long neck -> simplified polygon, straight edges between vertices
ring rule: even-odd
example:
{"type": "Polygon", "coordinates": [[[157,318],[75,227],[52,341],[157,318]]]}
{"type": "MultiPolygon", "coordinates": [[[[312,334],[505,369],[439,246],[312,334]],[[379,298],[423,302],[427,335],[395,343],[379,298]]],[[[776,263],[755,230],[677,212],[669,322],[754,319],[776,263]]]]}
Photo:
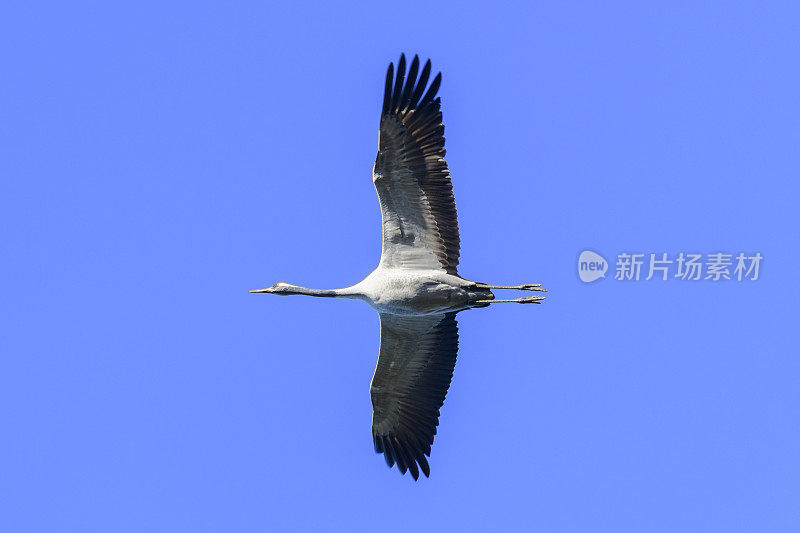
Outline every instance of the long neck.
{"type": "Polygon", "coordinates": [[[291,285],[288,289],[281,293],[284,295],[304,295],[316,297],[333,297],[357,299],[361,299],[364,295],[353,286],[340,289],[317,289],[304,287],[295,285],[291,285]]]}

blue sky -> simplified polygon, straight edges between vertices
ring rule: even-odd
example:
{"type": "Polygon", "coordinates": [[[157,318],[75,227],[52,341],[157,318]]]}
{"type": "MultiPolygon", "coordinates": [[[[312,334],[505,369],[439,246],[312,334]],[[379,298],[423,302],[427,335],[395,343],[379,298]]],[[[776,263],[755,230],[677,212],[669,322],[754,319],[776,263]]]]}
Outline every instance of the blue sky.
{"type": "Polygon", "coordinates": [[[242,531],[363,530],[716,531],[796,531],[800,520],[800,361],[798,357],[798,174],[800,67],[796,46],[800,11],[794,3],[694,3],[597,5],[393,3],[368,6],[246,3],[236,5],[68,3],[6,6],[0,19],[0,174],[2,370],[0,374],[0,518],[6,531],[242,531]],[[432,477],[416,483],[392,470],[372,451],[368,386],[378,349],[378,316],[364,303],[250,295],[246,291],[282,280],[324,289],[360,281],[378,262],[380,217],[370,181],[385,69],[402,52],[427,58],[443,73],[442,104],[462,236],[462,276],[492,283],[542,282],[550,291],[544,306],[503,306],[460,313],[461,351],[431,459],[432,477]],[[588,285],[578,280],[577,256],[590,248],[614,263],[618,253],[759,253],[764,257],[758,281],[616,281],[612,275],[588,285]]]}

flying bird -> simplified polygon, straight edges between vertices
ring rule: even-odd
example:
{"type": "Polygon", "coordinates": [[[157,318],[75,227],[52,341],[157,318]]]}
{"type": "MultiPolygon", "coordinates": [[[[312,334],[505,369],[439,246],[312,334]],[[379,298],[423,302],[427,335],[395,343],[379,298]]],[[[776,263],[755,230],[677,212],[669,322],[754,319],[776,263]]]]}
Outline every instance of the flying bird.
{"type": "Polygon", "coordinates": [[[458,330],[456,315],[460,311],[506,302],[539,304],[545,297],[537,295],[497,300],[491,290],[504,289],[543,292],[542,284],[492,285],[469,280],[459,275],[460,241],[456,208],[449,169],[445,160],[444,129],[438,93],[441,81],[441,72],[427,86],[432,69],[429,59],[419,73],[420,60],[415,56],[407,73],[405,56],[401,55],[396,74],[393,63],[388,66],[380,122],[379,148],[371,176],[381,209],[382,247],[379,265],[360,283],[341,289],[313,289],[282,282],[250,293],[360,299],[378,311],[380,320],[379,358],[369,388],[373,408],[372,432],[375,451],[383,454],[389,467],[396,465],[402,474],[409,471],[416,481],[420,472],[431,475],[428,463],[442,405],[451,382],[458,349],[458,330]]]}

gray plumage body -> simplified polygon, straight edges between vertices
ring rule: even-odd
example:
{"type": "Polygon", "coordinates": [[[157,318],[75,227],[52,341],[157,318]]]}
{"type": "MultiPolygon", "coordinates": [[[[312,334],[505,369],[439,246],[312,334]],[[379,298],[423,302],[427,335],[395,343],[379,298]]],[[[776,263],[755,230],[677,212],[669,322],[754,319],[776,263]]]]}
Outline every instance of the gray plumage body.
{"type": "Polygon", "coordinates": [[[472,306],[477,306],[478,301],[492,300],[494,296],[489,289],[481,288],[479,284],[439,270],[421,271],[382,267],[378,267],[366,278],[354,287],[365,296],[366,301],[379,312],[403,315],[424,315],[464,310],[472,306]]]}

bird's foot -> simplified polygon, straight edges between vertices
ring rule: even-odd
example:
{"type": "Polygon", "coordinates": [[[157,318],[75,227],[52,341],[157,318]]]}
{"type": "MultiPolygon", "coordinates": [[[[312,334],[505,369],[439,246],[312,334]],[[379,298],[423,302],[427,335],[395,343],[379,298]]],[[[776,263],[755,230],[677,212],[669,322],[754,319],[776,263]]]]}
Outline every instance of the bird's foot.
{"type": "Polygon", "coordinates": [[[547,292],[547,289],[543,288],[540,283],[535,283],[537,284],[524,284],[519,286],[519,290],[536,291],[543,292],[547,292]]]}
{"type": "Polygon", "coordinates": [[[531,303],[541,304],[541,303],[545,298],[544,296],[540,296],[536,295],[537,296],[528,296],[515,299],[518,303],[524,303],[522,304],[531,303]]]}

